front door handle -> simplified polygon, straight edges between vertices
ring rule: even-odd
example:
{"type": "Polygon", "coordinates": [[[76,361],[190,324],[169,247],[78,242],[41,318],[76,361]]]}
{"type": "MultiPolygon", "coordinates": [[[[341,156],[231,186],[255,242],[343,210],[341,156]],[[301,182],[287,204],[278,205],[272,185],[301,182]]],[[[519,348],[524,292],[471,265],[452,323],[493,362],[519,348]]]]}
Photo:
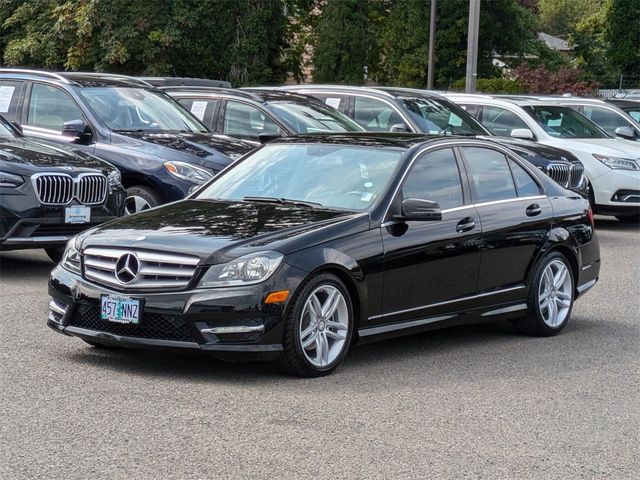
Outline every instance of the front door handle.
{"type": "Polygon", "coordinates": [[[457,232],[460,233],[466,232],[474,229],[475,227],[475,223],[472,217],[465,217],[457,224],[456,229],[457,232]]]}
{"type": "Polygon", "coordinates": [[[536,216],[542,213],[542,208],[536,203],[529,205],[526,209],[526,215],[530,217],[535,216],[536,216]]]}

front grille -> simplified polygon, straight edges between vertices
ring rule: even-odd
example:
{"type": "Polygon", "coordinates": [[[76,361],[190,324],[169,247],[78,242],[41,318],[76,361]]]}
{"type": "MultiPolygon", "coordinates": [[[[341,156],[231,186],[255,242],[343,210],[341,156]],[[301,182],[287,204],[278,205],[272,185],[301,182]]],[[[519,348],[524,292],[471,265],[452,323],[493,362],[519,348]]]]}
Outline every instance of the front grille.
{"type": "Polygon", "coordinates": [[[83,253],[83,267],[85,277],[89,280],[112,287],[130,290],[151,289],[174,290],[186,288],[193,277],[199,260],[198,256],[139,250],[132,250],[113,248],[89,247],[83,253]],[[119,272],[126,266],[128,271],[119,272]]]}
{"type": "Polygon", "coordinates": [[[143,313],[140,324],[136,325],[120,324],[100,319],[100,308],[96,306],[78,304],[68,325],[95,331],[110,333],[116,335],[139,338],[191,342],[195,341],[193,334],[181,316],[176,316],[148,313],[143,313]]]}
{"type": "Polygon", "coordinates": [[[99,204],[104,202],[107,192],[107,179],[102,175],[87,174],[79,176],[76,187],[76,197],[79,202],[83,204],[99,204]]]}
{"type": "Polygon", "coordinates": [[[107,195],[108,183],[106,177],[100,174],[81,174],[75,178],[63,173],[39,174],[33,176],[35,190],[41,203],[47,205],[66,205],[75,197],[80,204],[91,205],[100,204],[104,202],[107,195]]]}
{"type": "Polygon", "coordinates": [[[74,195],[74,182],[72,177],[64,174],[50,174],[38,176],[35,180],[36,189],[40,202],[44,204],[55,205],[61,205],[69,203],[72,199],[74,195]]]}
{"type": "Polygon", "coordinates": [[[546,172],[555,182],[566,188],[574,188],[579,186],[582,182],[584,168],[582,164],[551,164],[547,166],[546,172]]]}

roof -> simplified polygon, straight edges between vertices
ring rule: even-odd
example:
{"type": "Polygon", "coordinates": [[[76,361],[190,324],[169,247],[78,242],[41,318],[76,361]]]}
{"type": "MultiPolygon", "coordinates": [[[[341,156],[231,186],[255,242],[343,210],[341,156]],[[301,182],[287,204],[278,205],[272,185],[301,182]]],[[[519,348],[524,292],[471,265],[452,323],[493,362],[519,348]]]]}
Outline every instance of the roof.
{"type": "Polygon", "coordinates": [[[383,96],[390,97],[393,95],[381,88],[360,86],[336,85],[318,84],[301,84],[299,85],[290,85],[278,87],[279,90],[303,92],[306,90],[324,90],[343,91],[349,93],[371,93],[383,96]]]}
{"type": "Polygon", "coordinates": [[[531,96],[512,96],[490,95],[476,94],[454,93],[447,93],[443,96],[455,102],[473,101],[484,104],[505,105],[532,106],[537,105],[541,106],[548,105],[559,105],[557,102],[531,96]]]}
{"type": "Polygon", "coordinates": [[[539,40],[543,42],[551,49],[561,51],[569,51],[573,50],[568,41],[563,39],[540,31],[537,35],[539,40]]]}
{"type": "Polygon", "coordinates": [[[318,103],[319,101],[312,97],[302,94],[275,89],[233,89],[202,87],[185,87],[167,87],[162,89],[174,97],[183,96],[207,98],[216,98],[221,96],[241,98],[254,101],[260,103],[284,101],[300,103],[318,103]]]}
{"type": "Polygon", "coordinates": [[[356,146],[386,148],[399,148],[407,150],[417,145],[438,141],[444,141],[454,139],[467,142],[469,141],[481,143],[495,143],[484,139],[476,139],[471,137],[467,137],[444,135],[436,135],[405,133],[375,132],[351,132],[342,134],[327,134],[297,135],[273,140],[269,143],[285,143],[289,144],[304,143],[320,143],[338,145],[351,145],[356,146]]]}
{"type": "Polygon", "coordinates": [[[155,86],[197,86],[214,87],[231,88],[232,86],[230,82],[222,80],[185,77],[138,77],[138,78],[155,86]]]}
{"type": "Polygon", "coordinates": [[[89,72],[59,72],[59,75],[83,87],[117,86],[138,87],[153,87],[150,84],[134,77],[116,74],[89,72]]]}

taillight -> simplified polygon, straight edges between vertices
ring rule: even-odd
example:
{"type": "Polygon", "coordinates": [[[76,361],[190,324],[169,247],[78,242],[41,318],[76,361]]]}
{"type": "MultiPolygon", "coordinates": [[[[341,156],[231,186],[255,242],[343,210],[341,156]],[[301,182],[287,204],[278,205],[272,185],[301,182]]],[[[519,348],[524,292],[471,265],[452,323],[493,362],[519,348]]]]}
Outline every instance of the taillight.
{"type": "Polygon", "coordinates": [[[587,216],[593,228],[595,225],[594,220],[594,216],[593,211],[591,207],[589,207],[587,211],[587,216]]]}

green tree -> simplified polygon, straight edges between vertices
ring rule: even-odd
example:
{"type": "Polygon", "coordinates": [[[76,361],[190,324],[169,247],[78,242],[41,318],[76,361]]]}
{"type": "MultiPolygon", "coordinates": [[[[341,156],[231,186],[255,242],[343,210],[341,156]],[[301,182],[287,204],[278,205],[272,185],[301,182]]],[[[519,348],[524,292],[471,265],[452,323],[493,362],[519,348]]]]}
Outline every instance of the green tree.
{"type": "Polygon", "coordinates": [[[604,39],[607,45],[606,49],[607,57],[615,73],[619,73],[636,77],[640,75],[640,2],[636,0],[608,0],[605,7],[605,18],[604,39]]]}
{"type": "Polygon", "coordinates": [[[362,84],[364,80],[365,70],[368,64],[371,41],[369,26],[369,3],[365,0],[329,0],[323,7],[318,21],[316,41],[314,47],[314,80],[321,82],[330,82],[356,84],[362,84]]]}
{"type": "Polygon", "coordinates": [[[538,4],[540,24],[540,28],[545,32],[554,35],[568,35],[575,32],[577,25],[584,19],[598,12],[602,4],[602,0],[539,0],[538,4]]]}

